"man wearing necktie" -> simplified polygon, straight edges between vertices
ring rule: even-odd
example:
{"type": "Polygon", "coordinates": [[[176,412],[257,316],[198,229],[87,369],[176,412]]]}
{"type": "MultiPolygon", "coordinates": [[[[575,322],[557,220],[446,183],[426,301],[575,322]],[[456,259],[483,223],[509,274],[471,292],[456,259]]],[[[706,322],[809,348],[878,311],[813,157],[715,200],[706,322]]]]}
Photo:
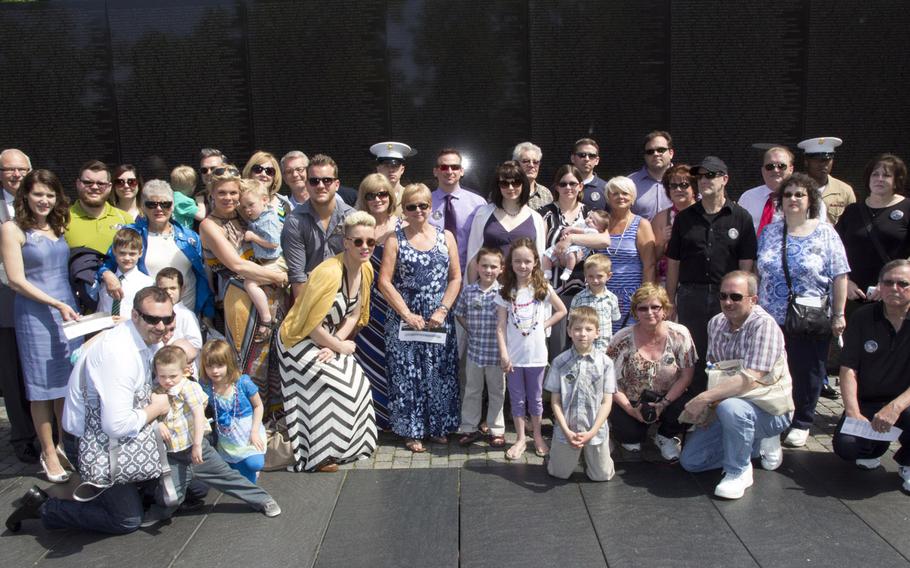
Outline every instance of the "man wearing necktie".
{"type": "Polygon", "coordinates": [[[762,229],[774,219],[774,214],[777,208],[777,193],[781,183],[793,173],[794,154],[784,146],[770,147],[764,154],[761,172],[764,184],[750,189],[743,193],[739,200],[738,204],[749,212],[752,217],[756,235],[760,235],[762,229]]]}
{"type": "Polygon", "coordinates": [[[460,186],[460,181],[464,174],[461,155],[456,149],[442,149],[437,156],[436,165],[433,171],[439,185],[432,193],[432,211],[429,222],[437,227],[450,231],[455,237],[458,247],[460,266],[463,274],[465,273],[468,238],[474,215],[479,208],[486,204],[486,200],[477,194],[460,186]]]}

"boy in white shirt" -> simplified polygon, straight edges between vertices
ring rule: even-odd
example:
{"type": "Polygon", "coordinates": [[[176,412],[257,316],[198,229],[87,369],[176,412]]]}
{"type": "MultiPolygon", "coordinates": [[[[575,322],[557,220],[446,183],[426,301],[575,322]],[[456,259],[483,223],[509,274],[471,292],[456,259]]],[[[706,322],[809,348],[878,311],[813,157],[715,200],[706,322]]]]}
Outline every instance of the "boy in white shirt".
{"type": "Polygon", "coordinates": [[[109,312],[115,317],[115,321],[124,321],[129,318],[133,304],[133,299],[137,292],[146,287],[155,285],[154,280],[139,270],[137,264],[142,254],[143,248],[142,239],[138,232],[128,228],[124,228],[117,231],[113,239],[112,250],[117,265],[116,276],[120,279],[123,295],[120,300],[114,300],[101,286],[97,310],[99,312],[109,312]]]}

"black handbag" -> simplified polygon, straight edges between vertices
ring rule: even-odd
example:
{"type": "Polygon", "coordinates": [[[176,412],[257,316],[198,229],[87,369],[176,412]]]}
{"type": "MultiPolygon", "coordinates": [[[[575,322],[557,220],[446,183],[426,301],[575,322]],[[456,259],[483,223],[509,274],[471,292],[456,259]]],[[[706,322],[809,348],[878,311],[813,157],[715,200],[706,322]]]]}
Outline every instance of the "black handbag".
{"type": "Polygon", "coordinates": [[[827,337],[831,332],[829,299],[828,294],[822,299],[821,306],[811,306],[799,303],[794,292],[789,272],[787,256],[787,225],[784,221],[782,241],[782,259],[784,275],[788,289],[788,299],[784,330],[787,334],[819,338],[827,337]]]}

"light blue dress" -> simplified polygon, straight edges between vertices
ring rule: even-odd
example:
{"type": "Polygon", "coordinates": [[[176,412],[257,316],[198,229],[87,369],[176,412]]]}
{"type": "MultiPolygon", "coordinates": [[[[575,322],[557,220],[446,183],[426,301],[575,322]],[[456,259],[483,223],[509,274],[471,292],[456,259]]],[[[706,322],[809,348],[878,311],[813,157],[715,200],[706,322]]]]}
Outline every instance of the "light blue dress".
{"type": "MultiPolygon", "coordinates": [[[[27,398],[31,401],[53,400],[65,397],[71,369],[70,353],[82,344],[82,338],[67,342],[62,330],[62,317],[57,309],[17,294],[14,301],[15,329],[27,398]]],[[[61,299],[76,311],[75,300],[69,285],[68,272],[69,248],[64,237],[53,240],[39,232],[30,230],[25,233],[26,241],[22,248],[25,277],[32,284],[51,297],[61,299]]]]}

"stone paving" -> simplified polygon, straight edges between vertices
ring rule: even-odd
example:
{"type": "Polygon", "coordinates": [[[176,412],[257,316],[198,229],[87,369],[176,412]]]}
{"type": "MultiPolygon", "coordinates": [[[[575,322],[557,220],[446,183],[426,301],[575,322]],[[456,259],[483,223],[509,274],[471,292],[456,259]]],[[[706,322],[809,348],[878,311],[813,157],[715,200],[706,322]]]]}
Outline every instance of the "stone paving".
{"type": "MultiPolygon", "coordinates": [[[[450,442],[446,445],[426,443],[427,453],[413,454],[404,447],[403,440],[388,431],[380,434],[378,448],[372,457],[341,466],[342,469],[410,469],[433,468],[461,468],[469,459],[472,467],[510,463],[506,458],[504,450],[490,447],[487,441],[478,442],[467,448],[460,447],[456,442],[457,436],[450,436],[450,442]]],[[[841,401],[821,398],[818,403],[816,420],[805,448],[785,449],[785,452],[808,451],[822,452],[831,451],[834,428],[843,410],[841,401]]],[[[0,479],[19,475],[38,476],[38,465],[24,464],[18,461],[9,444],[9,425],[4,407],[0,407],[0,479]]],[[[640,453],[627,452],[617,446],[614,452],[614,460],[618,462],[643,460],[648,461],[661,461],[660,455],[653,443],[649,442],[640,453]]],[[[533,443],[529,443],[529,449],[518,463],[543,465],[544,460],[533,453],[533,443]]],[[[548,437],[552,430],[551,421],[544,419],[544,432],[548,437]]],[[[515,439],[514,430],[506,433],[507,449],[515,439]]],[[[896,451],[897,445],[893,444],[891,451],[896,451]]],[[[508,422],[507,430],[513,426],[508,422]]]]}

